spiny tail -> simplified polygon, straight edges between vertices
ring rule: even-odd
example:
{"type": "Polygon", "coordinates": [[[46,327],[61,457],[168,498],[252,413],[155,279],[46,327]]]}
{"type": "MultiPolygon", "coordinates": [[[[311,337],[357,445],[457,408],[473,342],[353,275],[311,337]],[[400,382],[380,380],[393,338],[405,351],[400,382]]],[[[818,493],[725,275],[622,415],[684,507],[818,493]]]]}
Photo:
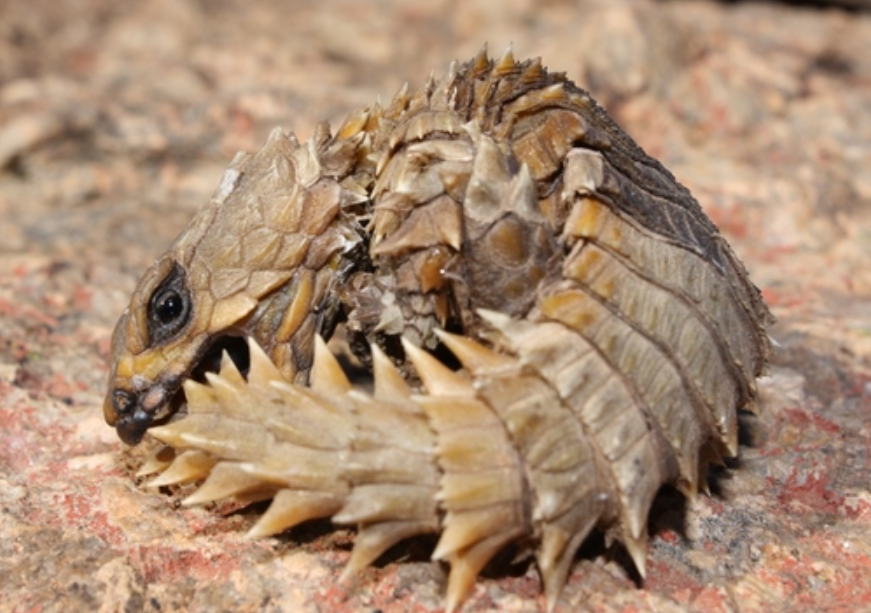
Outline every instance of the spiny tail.
{"type": "MultiPolygon", "coordinates": [[[[387,357],[374,346],[374,394],[353,388],[322,340],[318,339],[310,387],[289,383],[256,344],[250,341],[251,367],[246,380],[226,355],[219,374],[208,374],[206,385],[187,381],[188,416],[149,432],[179,452],[170,463],[151,462],[143,471],[162,473],[149,484],[154,487],[206,480],[183,504],[192,505],[228,498],[246,501],[273,499],[272,505],[247,534],[253,538],[277,533],[310,519],[329,516],[338,524],[358,526],[359,534],[343,579],[368,565],[392,545],[416,534],[442,532],[433,557],[451,564],[447,598],[448,611],[456,609],[481,569],[505,544],[531,535],[538,544],[536,555],[550,609],[556,604],[576,550],[595,526],[609,528],[626,546],[643,575],[646,544],[646,520],[652,498],[661,483],[669,478],[652,463],[629,478],[602,444],[614,437],[607,424],[597,424],[575,408],[553,367],[530,344],[533,337],[553,339],[553,323],[535,324],[485,312],[500,350],[491,350],[470,339],[441,332],[438,336],[463,364],[464,372],[452,372],[426,352],[406,342],[405,349],[427,392],[415,396],[387,357]]],[[[622,436],[620,446],[649,448],[650,432],[636,434],[634,444],[622,436]]]]}

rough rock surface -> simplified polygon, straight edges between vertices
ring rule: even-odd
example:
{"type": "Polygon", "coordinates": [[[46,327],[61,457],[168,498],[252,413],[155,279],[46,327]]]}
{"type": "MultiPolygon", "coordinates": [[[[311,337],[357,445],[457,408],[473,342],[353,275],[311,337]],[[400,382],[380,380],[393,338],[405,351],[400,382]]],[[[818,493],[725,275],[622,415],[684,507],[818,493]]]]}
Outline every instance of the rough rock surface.
{"type": "MultiPolygon", "coordinates": [[[[711,494],[691,503],[665,490],[653,509],[647,580],[637,578],[625,552],[592,539],[582,550],[557,611],[862,611],[871,599],[871,275],[871,55],[871,14],[773,4],[653,1],[404,3],[234,1],[153,0],[122,7],[106,0],[0,3],[0,521],[0,611],[438,611],[442,606],[445,570],[427,560],[433,543],[422,539],[402,545],[348,586],[336,583],[354,534],[316,523],[261,542],[242,540],[259,508],[178,509],[184,491],[152,492],[139,488],[133,475],[147,450],[125,450],[101,417],[110,331],[137,278],[210,194],[236,149],[255,150],[276,124],[307,138],[319,118],[334,122],[378,96],[388,100],[405,80],[417,84],[455,59],[471,57],[486,39],[495,53],[512,41],[518,56],[537,56],[588,89],[638,142],[690,188],[742,257],[780,322],[771,333],[780,346],[769,378],[762,382],[764,413],[744,418],[741,459],[711,476],[711,494]]],[[[463,610],[540,611],[545,603],[535,565],[505,557],[478,582],[463,610]]]]}

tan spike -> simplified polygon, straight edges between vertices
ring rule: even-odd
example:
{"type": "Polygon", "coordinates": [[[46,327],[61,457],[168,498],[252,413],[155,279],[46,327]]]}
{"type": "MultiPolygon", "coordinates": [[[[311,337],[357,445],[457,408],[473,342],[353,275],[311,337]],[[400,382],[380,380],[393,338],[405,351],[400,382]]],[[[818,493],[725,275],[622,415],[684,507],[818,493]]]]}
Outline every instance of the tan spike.
{"type": "MultiPolygon", "coordinates": [[[[462,214],[459,206],[447,199],[440,199],[423,209],[414,211],[397,231],[370,248],[370,254],[374,256],[388,255],[395,256],[411,251],[432,246],[440,242],[459,250],[461,243],[462,214]]],[[[380,227],[385,224],[376,222],[380,227]]],[[[383,232],[378,235],[384,236],[383,232]]]]}
{"type": "Polygon", "coordinates": [[[500,312],[487,309],[477,309],[476,313],[486,322],[491,326],[500,332],[505,332],[512,324],[513,320],[510,316],[500,312]]]}
{"type": "Polygon", "coordinates": [[[427,79],[424,85],[424,90],[427,101],[430,99],[437,85],[437,82],[435,74],[435,69],[431,70],[427,79]]]}
{"type": "Polygon", "coordinates": [[[621,515],[624,523],[623,532],[627,538],[638,539],[643,537],[647,532],[647,521],[650,510],[650,499],[645,503],[642,498],[629,496],[627,500],[622,501],[621,515]]]}
{"type": "Polygon", "coordinates": [[[175,447],[189,447],[187,440],[187,434],[184,427],[185,422],[189,422],[191,418],[175,421],[163,426],[153,426],[148,431],[150,435],[165,444],[175,447]]]}
{"type": "Polygon", "coordinates": [[[449,562],[451,566],[446,597],[446,613],[451,613],[455,611],[474,583],[480,571],[486,564],[507,542],[516,537],[517,533],[504,533],[495,535],[468,548],[451,555],[449,562]]]}
{"type": "Polygon", "coordinates": [[[549,525],[543,526],[540,548],[536,556],[543,580],[547,602],[547,608],[549,612],[553,610],[561,594],[577,550],[583,541],[593,528],[598,518],[592,515],[582,527],[575,534],[568,533],[559,526],[549,525]]]}
{"type": "Polygon", "coordinates": [[[224,499],[239,494],[248,494],[252,492],[266,490],[274,490],[273,486],[241,469],[240,464],[233,462],[220,462],[214,467],[203,485],[192,494],[182,501],[183,506],[192,506],[224,499]]]}
{"type": "Polygon", "coordinates": [[[387,115],[398,115],[407,107],[409,100],[408,91],[409,93],[409,86],[407,81],[403,85],[393,98],[387,111],[387,115]]]}
{"type": "MultiPolygon", "coordinates": [[[[306,409],[308,414],[329,414],[347,422],[348,406],[339,398],[334,397],[329,398],[309,388],[300,385],[284,382],[275,382],[270,385],[285,397],[285,403],[289,406],[306,409]]],[[[338,424],[331,424],[330,428],[335,428],[338,424]]]]}
{"type": "Polygon", "coordinates": [[[221,378],[234,385],[245,385],[245,379],[232,359],[227,351],[225,349],[222,353],[219,372],[221,378]]]}
{"type": "Polygon", "coordinates": [[[443,95],[445,100],[439,100],[439,104],[443,104],[447,108],[452,109],[456,106],[457,87],[456,89],[457,75],[457,62],[454,61],[450,64],[448,72],[443,79],[444,89],[443,95]]]}
{"type": "Polygon", "coordinates": [[[188,450],[178,456],[166,470],[148,483],[145,487],[160,487],[193,482],[206,478],[217,462],[217,458],[198,450],[188,450]]]}
{"type": "Polygon", "coordinates": [[[305,521],[333,515],[343,504],[343,495],[323,492],[300,490],[280,490],[275,496],[267,511],[247,533],[245,538],[252,539],[273,535],[293,527],[305,521]]]}
{"type": "MultiPolygon", "coordinates": [[[[516,347],[518,344],[518,334],[519,330],[527,331],[535,325],[525,320],[516,320],[510,316],[500,312],[487,309],[477,309],[476,312],[490,328],[486,334],[486,339],[498,347],[503,347],[516,353],[516,347]]],[[[517,354],[519,364],[525,364],[525,356],[522,354],[517,354]]]]}
{"type": "Polygon", "coordinates": [[[348,116],[337,132],[336,136],[336,140],[346,140],[356,135],[362,131],[368,123],[371,110],[367,107],[348,116]]]}
{"type": "Polygon", "coordinates": [[[485,42],[481,49],[474,59],[472,69],[473,73],[481,73],[485,71],[489,68],[488,46],[485,42]]]}
{"type": "Polygon", "coordinates": [[[361,528],[356,537],[352,554],[341,575],[339,581],[344,582],[376,560],[384,552],[395,544],[405,539],[418,535],[438,531],[438,521],[420,521],[402,521],[378,523],[361,528]]]}
{"type": "MultiPolygon", "coordinates": [[[[692,457],[688,459],[686,468],[682,475],[673,483],[674,487],[686,497],[691,500],[695,500],[697,496],[700,477],[700,474],[704,475],[707,470],[707,465],[703,459],[703,449],[711,445],[702,444],[695,452],[692,457]],[[696,458],[694,462],[693,457],[696,458]]],[[[640,508],[637,513],[639,516],[634,520],[639,527],[643,518],[640,508]]],[[[649,509],[643,515],[645,516],[649,514],[649,509]]]]}
{"type": "Polygon", "coordinates": [[[710,496],[711,492],[709,484],[707,478],[701,479],[697,486],[695,495],[691,499],[690,497],[690,502],[695,502],[698,497],[698,491],[701,490],[706,496],[710,496]]]}
{"type": "Polygon", "coordinates": [[[155,453],[148,458],[136,473],[136,477],[143,477],[166,470],[172,463],[176,456],[175,449],[169,446],[163,446],[155,453]]]}
{"type": "Polygon", "coordinates": [[[267,138],[267,144],[272,144],[279,143],[285,140],[286,136],[283,131],[282,127],[274,127],[271,131],[267,138]]]}
{"type": "Polygon", "coordinates": [[[556,83],[545,88],[541,92],[542,101],[560,101],[566,98],[564,87],[563,83],[556,83]]]}
{"type": "Polygon", "coordinates": [[[295,153],[293,157],[297,172],[297,181],[305,186],[313,185],[322,174],[322,167],[318,150],[318,139],[319,133],[323,134],[323,128],[321,124],[317,124],[313,134],[295,153]]]}
{"type": "Polygon", "coordinates": [[[373,161],[375,165],[375,178],[381,177],[388,164],[393,158],[389,151],[383,150],[377,154],[373,153],[372,155],[375,159],[373,161]]]}
{"type": "Polygon", "coordinates": [[[474,396],[474,389],[471,382],[449,369],[426,351],[414,345],[403,337],[402,342],[406,354],[414,366],[429,394],[439,396],[474,396]]]}
{"type": "Polygon", "coordinates": [[[319,121],[316,125],[313,133],[309,141],[315,147],[312,151],[317,151],[323,148],[331,139],[331,125],[326,121],[319,121]]]}
{"type": "Polygon", "coordinates": [[[234,409],[238,409],[243,403],[241,386],[235,385],[229,380],[219,375],[206,371],[205,376],[209,384],[215,395],[217,401],[223,411],[235,412],[234,409]]]}
{"type": "Polygon", "coordinates": [[[642,579],[646,577],[646,561],[648,538],[646,529],[636,538],[632,537],[628,532],[628,530],[624,530],[622,541],[642,579]]]}
{"type": "MultiPolygon", "coordinates": [[[[690,501],[693,502],[697,499],[700,483],[697,477],[686,480],[682,479],[675,483],[675,488],[690,501]]],[[[706,471],[706,466],[704,468],[706,471]]]]}
{"type": "Polygon", "coordinates": [[[376,130],[379,126],[384,114],[384,109],[382,105],[380,96],[377,96],[375,101],[371,106],[369,112],[369,116],[365,130],[370,132],[376,130]]]}
{"type": "Polygon", "coordinates": [[[456,512],[448,512],[443,521],[443,531],[432,556],[433,560],[445,559],[459,551],[469,548],[482,541],[501,533],[523,531],[517,526],[516,509],[512,502],[496,504],[476,509],[456,512]]]}
{"type": "Polygon", "coordinates": [[[272,441],[272,435],[262,424],[224,415],[220,417],[209,415],[191,415],[166,425],[153,427],[148,431],[151,435],[165,443],[176,447],[187,448],[195,447],[222,458],[235,459],[261,458],[272,441]]]}
{"type": "Polygon", "coordinates": [[[253,337],[248,337],[249,357],[249,361],[250,365],[248,375],[248,382],[251,387],[256,388],[266,388],[273,381],[283,381],[285,380],[281,373],[253,337]]]}
{"type": "Polygon", "coordinates": [[[710,489],[708,479],[708,466],[713,465],[723,467],[725,463],[721,455],[715,447],[711,444],[707,444],[702,446],[699,451],[698,466],[698,481],[692,496],[687,496],[691,501],[695,501],[699,490],[703,491],[706,495],[710,495],[710,489]]]}
{"type": "Polygon", "coordinates": [[[537,57],[530,60],[529,64],[525,69],[522,75],[523,82],[534,83],[542,77],[544,73],[544,70],[542,66],[541,57],[537,57]]]}
{"type": "Polygon", "coordinates": [[[494,67],[494,73],[498,76],[504,76],[514,71],[517,65],[513,53],[513,44],[509,44],[503,54],[496,63],[494,67]]]}
{"type": "Polygon", "coordinates": [[[726,431],[726,440],[723,441],[725,454],[729,457],[737,457],[739,449],[738,428],[738,424],[737,419],[727,420],[727,424],[722,424],[726,431]]]}
{"type": "Polygon", "coordinates": [[[444,79],[447,85],[449,85],[455,80],[457,76],[457,72],[458,62],[455,60],[450,62],[449,67],[444,79]]]}
{"type": "Polygon", "coordinates": [[[711,463],[720,466],[726,466],[720,454],[712,443],[702,444],[697,453],[697,461],[692,472],[687,480],[681,479],[674,486],[691,501],[695,501],[698,496],[698,492],[700,488],[706,493],[709,493],[708,483],[707,479],[708,467],[711,463]]]}
{"type": "Polygon", "coordinates": [[[484,346],[472,339],[462,336],[449,333],[442,330],[436,330],[436,335],[460,361],[467,370],[474,375],[503,373],[517,368],[518,364],[516,360],[506,355],[500,354],[484,346]]]}
{"type": "Polygon", "coordinates": [[[375,247],[388,235],[395,231],[406,217],[413,205],[407,196],[401,194],[391,193],[384,196],[376,207],[371,220],[369,229],[372,235],[371,248],[375,247]]]}
{"type": "Polygon", "coordinates": [[[310,387],[314,390],[328,396],[334,395],[338,396],[347,393],[352,388],[351,384],[338,361],[329,349],[320,334],[315,336],[314,358],[310,376],[310,387]]]}
{"type": "Polygon", "coordinates": [[[207,413],[215,413],[217,400],[214,392],[211,387],[197,382],[191,379],[188,379],[183,382],[183,388],[188,408],[188,414],[207,413]]]}
{"type": "Polygon", "coordinates": [[[376,345],[371,344],[372,366],[374,381],[374,397],[381,400],[392,401],[399,401],[407,399],[411,396],[411,391],[398,369],[393,364],[389,357],[376,345]]]}

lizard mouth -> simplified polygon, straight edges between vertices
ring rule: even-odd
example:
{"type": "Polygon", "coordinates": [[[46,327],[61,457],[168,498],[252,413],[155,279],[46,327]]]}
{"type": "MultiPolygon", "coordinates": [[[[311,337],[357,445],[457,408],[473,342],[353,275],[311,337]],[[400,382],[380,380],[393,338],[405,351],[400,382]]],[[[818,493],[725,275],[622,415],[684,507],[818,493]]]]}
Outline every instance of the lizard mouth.
{"type": "Polygon", "coordinates": [[[189,378],[201,383],[206,382],[206,373],[219,373],[222,356],[225,352],[233,362],[239,371],[246,377],[250,366],[250,355],[248,345],[244,337],[236,335],[223,335],[215,338],[207,347],[203,355],[190,371],[189,378]]]}
{"type": "MultiPolygon", "coordinates": [[[[140,442],[149,428],[156,425],[162,425],[188,415],[186,396],[182,386],[183,378],[170,381],[157,382],[153,387],[143,393],[138,394],[124,390],[116,390],[113,395],[113,401],[118,418],[115,424],[119,437],[128,445],[135,445],[140,442]]],[[[201,383],[206,382],[206,373],[219,373],[222,357],[225,352],[244,376],[248,373],[250,362],[249,347],[242,336],[224,335],[215,338],[207,347],[202,356],[192,367],[187,377],[201,383]]]]}
{"type": "MultiPolygon", "coordinates": [[[[194,364],[187,378],[191,379],[199,383],[205,383],[207,373],[219,374],[221,362],[225,353],[230,358],[242,375],[246,378],[250,367],[250,354],[248,345],[244,337],[236,335],[223,335],[215,338],[207,347],[201,358],[194,364]]],[[[164,423],[187,415],[187,401],[183,387],[179,386],[178,390],[173,395],[160,423],[164,423]]]]}

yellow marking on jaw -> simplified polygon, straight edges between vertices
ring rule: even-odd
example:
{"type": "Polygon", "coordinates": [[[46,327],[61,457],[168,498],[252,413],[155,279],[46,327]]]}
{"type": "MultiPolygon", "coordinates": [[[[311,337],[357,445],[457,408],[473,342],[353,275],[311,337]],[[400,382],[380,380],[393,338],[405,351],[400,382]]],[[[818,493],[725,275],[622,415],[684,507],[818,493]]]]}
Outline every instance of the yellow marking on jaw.
{"type": "Polygon", "coordinates": [[[181,375],[188,366],[188,361],[185,357],[185,353],[193,354],[193,345],[185,343],[151,349],[135,356],[126,356],[119,360],[115,375],[119,378],[131,379],[135,376],[152,382],[163,376],[181,375]]]}
{"type": "Polygon", "coordinates": [[[136,371],[136,367],[134,363],[134,358],[130,355],[126,355],[118,360],[115,371],[116,378],[130,379],[136,371]]]}

